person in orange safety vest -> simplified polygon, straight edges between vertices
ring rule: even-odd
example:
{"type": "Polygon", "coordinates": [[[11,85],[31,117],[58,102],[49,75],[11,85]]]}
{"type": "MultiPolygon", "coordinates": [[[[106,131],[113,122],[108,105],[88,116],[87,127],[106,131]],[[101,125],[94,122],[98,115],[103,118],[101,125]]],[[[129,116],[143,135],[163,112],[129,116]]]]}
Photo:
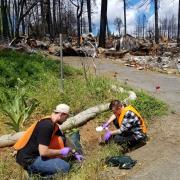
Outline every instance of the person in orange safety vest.
{"type": "MultiPolygon", "coordinates": [[[[65,104],[59,104],[51,115],[50,117],[39,120],[41,121],[36,122],[29,127],[26,131],[24,135],[18,140],[14,146],[15,150],[17,150],[16,161],[30,174],[38,174],[42,176],[50,176],[55,174],[59,172],[67,173],[70,168],[70,164],[63,159],[65,157],[73,153],[70,147],[66,147],[66,140],[64,135],[62,131],[60,130],[59,125],[66,121],[69,115],[70,107],[65,104]]],[[[74,153],[73,154],[78,161],[81,161],[84,157],[77,152],[74,153]]]]}
{"type": "Polygon", "coordinates": [[[103,124],[103,128],[106,129],[107,129],[105,134],[103,138],[104,141],[108,141],[112,136],[114,140],[114,142],[119,144],[122,145],[126,145],[129,147],[133,147],[142,142],[146,142],[147,137],[146,132],[147,134],[147,130],[146,125],[144,120],[140,114],[135,108],[130,105],[125,107],[119,100],[113,100],[110,104],[109,109],[113,111],[113,115],[109,118],[107,122],[103,124]],[[108,126],[112,121],[118,130],[110,131],[107,128],[108,126]]]}

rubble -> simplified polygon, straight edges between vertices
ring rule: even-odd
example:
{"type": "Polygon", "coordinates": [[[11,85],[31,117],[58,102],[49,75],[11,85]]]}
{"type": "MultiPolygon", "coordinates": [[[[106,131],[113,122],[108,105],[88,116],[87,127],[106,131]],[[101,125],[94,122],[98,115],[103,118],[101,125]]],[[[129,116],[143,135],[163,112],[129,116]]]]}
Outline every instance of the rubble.
{"type": "Polygon", "coordinates": [[[152,70],[156,70],[170,74],[178,74],[176,73],[180,72],[180,63],[178,63],[177,58],[169,56],[170,57],[164,56],[134,56],[127,53],[126,56],[123,57],[122,60],[126,66],[130,67],[134,67],[138,69],[139,70],[147,69],[152,70]]]}
{"type": "Polygon", "coordinates": [[[106,50],[104,53],[105,57],[112,56],[115,58],[123,58],[126,53],[127,53],[129,52],[125,50],[123,51],[119,51],[117,52],[116,50],[112,49],[113,50],[109,49],[111,50],[106,50]]]}
{"type": "MultiPolygon", "coordinates": [[[[139,39],[134,37],[128,34],[119,38],[111,36],[107,39],[106,48],[98,47],[97,40],[92,33],[87,34],[82,34],[80,41],[80,47],[77,47],[77,37],[68,37],[63,39],[63,56],[79,56],[96,58],[96,57],[109,59],[113,59],[120,60],[124,65],[129,67],[133,67],[139,70],[153,70],[170,74],[176,74],[180,73],[180,48],[176,47],[176,43],[168,43],[167,39],[161,40],[158,46],[153,40],[149,40],[139,39]]],[[[27,37],[23,36],[13,39],[10,44],[8,48],[17,50],[18,51],[25,51],[29,53],[33,52],[37,49],[47,50],[51,54],[58,56],[60,55],[60,47],[58,39],[54,40],[54,42],[50,41],[50,39],[45,41],[41,41],[27,37]]]]}
{"type": "Polygon", "coordinates": [[[36,40],[37,48],[43,49],[47,50],[49,46],[50,42],[46,41],[47,42],[36,40]]]}
{"type": "Polygon", "coordinates": [[[48,51],[50,54],[54,54],[55,55],[60,52],[60,46],[58,46],[54,44],[50,44],[49,48],[48,46],[48,51]]]}
{"type": "Polygon", "coordinates": [[[123,36],[118,39],[116,38],[113,43],[114,43],[114,48],[104,49],[99,53],[103,53],[105,57],[113,57],[114,59],[121,58],[120,61],[124,63],[124,65],[125,65],[129,67],[133,67],[139,70],[156,70],[160,72],[171,73],[172,73],[176,74],[180,72],[180,59],[178,63],[178,58],[180,58],[180,54],[179,55],[180,50],[176,45],[175,43],[169,43],[166,41],[160,42],[160,44],[156,44],[154,41],[150,41],[141,39],[138,39],[132,36],[127,34],[126,36],[123,36]]]}
{"type": "Polygon", "coordinates": [[[123,36],[118,39],[117,38],[114,42],[114,44],[116,51],[124,50],[131,51],[135,51],[139,49],[140,49],[143,44],[143,42],[136,38],[128,34],[127,34],[123,36]]]}

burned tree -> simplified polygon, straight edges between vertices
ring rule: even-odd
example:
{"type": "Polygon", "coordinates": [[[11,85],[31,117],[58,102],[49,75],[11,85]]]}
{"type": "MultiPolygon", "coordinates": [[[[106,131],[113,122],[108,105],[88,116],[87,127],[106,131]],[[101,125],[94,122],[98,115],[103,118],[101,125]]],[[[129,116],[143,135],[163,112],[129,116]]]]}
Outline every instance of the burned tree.
{"type": "Polygon", "coordinates": [[[126,19],[126,0],[123,0],[124,4],[124,35],[128,34],[127,33],[126,19]]]}
{"type": "Polygon", "coordinates": [[[7,10],[7,0],[1,0],[1,9],[2,23],[3,36],[8,37],[10,37],[9,25],[8,21],[7,10]]]}
{"type": "Polygon", "coordinates": [[[92,32],[92,28],[91,19],[91,0],[87,0],[87,7],[88,17],[89,31],[90,32],[92,32]]]}
{"type": "Polygon", "coordinates": [[[101,3],[101,15],[100,26],[100,30],[99,43],[99,47],[105,47],[106,43],[106,35],[107,19],[107,5],[108,1],[106,0],[102,0],[101,3]]]}
{"type": "Polygon", "coordinates": [[[177,46],[180,47],[180,0],[179,1],[178,14],[178,28],[177,41],[177,46]]]}
{"type": "Polygon", "coordinates": [[[19,2],[15,0],[14,2],[15,10],[16,19],[15,32],[15,36],[17,37],[19,36],[19,32],[20,26],[23,20],[30,12],[38,3],[41,0],[33,1],[34,2],[28,1],[28,2],[25,0],[23,0],[19,2]]]}
{"type": "Polygon", "coordinates": [[[78,42],[78,47],[80,44],[80,37],[81,33],[80,32],[80,26],[81,28],[80,23],[80,21],[83,11],[84,0],[77,0],[75,4],[75,1],[74,0],[70,0],[71,3],[76,7],[76,11],[77,23],[77,28],[78,42]]]}
{"type": "Polygon", "coordinates": [[[159,33],[158,20],[158,3],[159,1],[158,0],[154,0],[154,4],[155,18],[155,40],[156,44],[159,44],[159,33]]]}
{"type": "Polygon", "coordinates": [[[115,25],[117,31],[118,31],[120,37],[121,33],[122,22],[121,18],[117,17],[116,17],[114,21],[114,25],[115,25]]]}

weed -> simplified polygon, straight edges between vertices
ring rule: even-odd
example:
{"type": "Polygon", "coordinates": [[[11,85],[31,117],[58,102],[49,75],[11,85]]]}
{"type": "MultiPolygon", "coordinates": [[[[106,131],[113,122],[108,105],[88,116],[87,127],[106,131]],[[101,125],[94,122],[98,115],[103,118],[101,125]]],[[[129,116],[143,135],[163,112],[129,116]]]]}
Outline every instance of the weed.
{"type": "Polygon", "coordinates": [[[1,107],[3,112],[9,119],[9,121],[5,123],[11,128],[11,129],[17,132],[19,132],[20,129],[24,124],[38,105],[39,104],[36,99],[31,99],[26,96],[26,93],[24,88],[17,86],[16,87],[16,92],[15,96],[11,96],[10,94],[5,92],[6,101],[5,99],[4,103],[2,100],[1,107]]]}

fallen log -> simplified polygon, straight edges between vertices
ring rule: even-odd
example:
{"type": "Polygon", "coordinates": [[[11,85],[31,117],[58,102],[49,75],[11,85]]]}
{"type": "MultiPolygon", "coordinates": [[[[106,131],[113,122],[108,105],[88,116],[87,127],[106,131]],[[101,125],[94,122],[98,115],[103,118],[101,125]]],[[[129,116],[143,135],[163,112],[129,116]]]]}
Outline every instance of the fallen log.
{"type": "Polygon", "coordinates": [[[23,135],[25,131],[21,132],[20,132],[13,134],[4,135],[0,137],[0,148],[13,146],[19,138],[23,135]]]}
{"type": "MultiPolygon", "coordinates": [[[[81,112],[73,117],[68,118],[66,122],[65,122],[60,126],[61,130],[66,131],[64,130],[70,129],[76,127],[78,127],[84,124],[89,120],[93,118],[98,114],[102,112],[107,111],[109,106],[109,103],[105,104],[101,104],[90,108],[82,112],[81,112]]],[[[4,135],[0,137],[0,148],[5,147],[13,146],[18,139],[24,134],[24,130],[23,132],[20,132],[13,134],[4,135]]]]}
{"type": "MultiPolygon", "coordinates": [[[[81,126],[82,125],[86,123],[89,120],[95,117],[98,114],[107,111],[109,107],[109,103],[105,103],[107,104],[101,104],[90,108],[82,112],[81,112],[73,117],[68,118],[67,121],[60,125],[61,130],[65,131],[66,130],[81,126]]],[[[13,146],[18,139],[23,135],[25,131],[21,132],[20,132],[13,134],[4,135],[0,137],[0,148],[6,147],[13,146]]],[[[135,100],[137,97],[134,91],[127,91],[128,95],[129,95],[128,98],[125,99],[121,102],[126,102],[128,105],[131,100],[135,100]]],[[[125,92],[124,88],[120,87],[118,87],[115,85],[111,87],[111,90],[114,90],[121,93],[125,92]]]]}
{"type": "Polygon", "coordinates": [[[105,58],[106,57],[110,56],[118,58],[124,58],[122,57],[126,56],[124,55],[130,51],[122,51],[118,52],[114,50],[109,50],[104,53],[105,54],[105,58]]]}
{"type": "Polygon", "coordinates": [[[63,130],[71,129],[71,128],[80,126],[88,121],[88,120],[93,118],[98,114],[102,112],[107,111],[109,107],[109,103],[105,104],[101,104],[90,108],[80,113],[73,117],[69,118],[68,119],[68,120],[61,125],[60,128],[63,130]]]}

